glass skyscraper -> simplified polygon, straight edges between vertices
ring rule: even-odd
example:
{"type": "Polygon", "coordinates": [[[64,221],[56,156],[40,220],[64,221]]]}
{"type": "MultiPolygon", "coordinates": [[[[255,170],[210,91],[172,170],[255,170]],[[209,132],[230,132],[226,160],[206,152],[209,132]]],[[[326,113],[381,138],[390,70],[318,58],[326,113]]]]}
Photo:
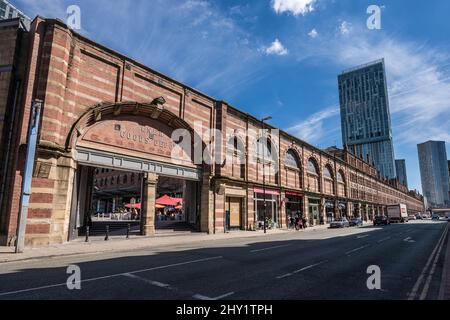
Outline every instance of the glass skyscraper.
{"type": "Polygon", "coordinates": [[[20,17],[27,28],[29,28],[31,21],[32,20],[28,17],[22,12],[15,7],[9,2],[5,0],[0,0],[0,20],[12,19],[15,18],[20,17]]]}
{"type": "Polygon", "coordinates": [[[348,147],[350,151],[355,150],[356,154],[373,163],[383,177],[391,179],[397,178],[396,172],[392,133],[391,119],[390,115],[384,59],[383,59],[345,71],[338,77],[342,126],[343,144],[348,147]]]}
{"type": "Polygon", "coordinates": [[[395,160],[396,169],[397,177],[400,183],[405,186],[408,187],[408,183],[406,165],[406,160],[395,160]]]}
{"type": "Polygon", "coordinates": [[[428,205],[433,208],[437,208],[450,207],[449,182],[449,175],[446,148],[445,142],[435,141],[430,141],[418,145],[418,149],[421,175],[422,185],[424,195],[427,199],[428,205]]]}

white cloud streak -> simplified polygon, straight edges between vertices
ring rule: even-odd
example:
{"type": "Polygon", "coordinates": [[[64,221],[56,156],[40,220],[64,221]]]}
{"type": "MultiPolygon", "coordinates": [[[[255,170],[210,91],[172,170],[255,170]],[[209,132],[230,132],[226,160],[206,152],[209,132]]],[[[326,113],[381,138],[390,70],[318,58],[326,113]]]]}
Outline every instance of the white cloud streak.
{"type": "Polygon", "coordinates": [[[332,106],[318,112],[312,115],[305,120],[300,122],[294,126],[288,129],[288,132],[292,134],[305,141],[312,143],[318,143],[329,133],[325,129],[324,122],[329,119],[338,116],[340,111],[340,108],[336,106],[332,106]]]}
{"type": "Polygon", "coordinates": [[[310,12],[314,11],[314,5],[316,2],[316,0],[272,0],[272,7],[274,11],[278,14],[286,13],[290,13],[294,15],[294,16],[305,15],[310,12]]]}

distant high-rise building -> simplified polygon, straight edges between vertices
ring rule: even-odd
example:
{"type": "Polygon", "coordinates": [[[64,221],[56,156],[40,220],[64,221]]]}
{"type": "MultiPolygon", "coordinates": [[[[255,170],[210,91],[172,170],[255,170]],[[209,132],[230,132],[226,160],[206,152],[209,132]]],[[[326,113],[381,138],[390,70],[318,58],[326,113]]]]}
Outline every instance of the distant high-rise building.
{"type": "Polygon", "coordinates": [[[397,177],[400,183],[405,186],[408,187],[408,182],[406,166],[406,160],[402,160],[396,160],[395,163],[396,167],[397,177]]]}
{"type": "Polygon", "coordinates": [[[0,0],[0,20],[3,20],[17,18],[21,18],[24,24],[28,29],[32,20],[9,2],[5,0],[0,0]]]}
{"type": "Polygon", "coordinates": [[[449,192],[450,188],[449,183],[449,170],[445,142],[433,141],[429,141],[418,145],[419,158],[421,175],[423,192],[428,201],[428,205],[433,208],[447,207],[450,206],[450,197],[449,192]]]}
{"type": "Polygon", "coordinates": [[[392,133],[391,117],[390,115],[384,59],[345,71],[338,77],[339,87],[343,144],[356,152],[356,156],[360,156],[371,161],[380,172],[383,177],[391,179],[397,178],[396,172],[392,133]]]}

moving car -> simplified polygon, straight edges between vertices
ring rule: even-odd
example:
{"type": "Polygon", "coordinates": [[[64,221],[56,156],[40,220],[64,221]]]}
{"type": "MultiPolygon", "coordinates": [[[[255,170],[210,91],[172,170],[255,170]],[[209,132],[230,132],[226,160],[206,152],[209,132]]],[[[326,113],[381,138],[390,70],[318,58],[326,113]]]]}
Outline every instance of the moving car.
{"type": "Polygon", "coordinates": [[[350,220],[350,227],[352,227],[357,226],[355,227],[363,226],[363,222],[362,220],[358,218],[353,218],[355,219],[350,220]]]}
{"type": "Polygon", "coordinates": [[[391,223],[389,218],[385,216],[377,216],[374,221],[374,226],[384,225],[386,226],[391,224],[391,223]]]}
{"type": "Polygon", "coordinates": [[[350,225],[349,221],[345,218],[339,218],[341,219],[337,219],[330,224],[330,228],[341,228],[350,227],[350,225]]]}

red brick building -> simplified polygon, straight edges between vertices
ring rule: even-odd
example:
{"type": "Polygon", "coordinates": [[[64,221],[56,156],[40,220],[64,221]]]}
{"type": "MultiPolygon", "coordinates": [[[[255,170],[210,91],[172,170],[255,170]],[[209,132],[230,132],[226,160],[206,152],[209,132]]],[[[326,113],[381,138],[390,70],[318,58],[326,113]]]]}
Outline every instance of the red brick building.
{"type": "Polygon", "coordinates": [[[265,193],[268,219],[274,227],[286,228],[288,216],[299,213],[304,215],[311,225],[325,222],[329,218],[359,216],[367,220],[384,212],[386,205],[405,202],[412,213],[423,212],[423,198],[392,183],[380,180],[376,168],[345,150],[321,150],[282,131],[277,134],[269,125],[268,144],[258,119],[222,101],[216,100],[74,32],[60,21],[36,18],[27,32],[18,20],[0,22],[0,115],[1,163],[0,182],[1,200],[0,228],[1,244],[12,244],[15,238],[21,200],[21,193],[30,109],[34,100],[43,100],[43,105],[26,232],[26,244],[33,246],[65,242],[75,237],[83,226],[82,217],[89,206],[87,176],[93,167],[129,171],[144,176],[143,189],[142,234],[151,236],[155,231],[155,197],[159,177],[172,177],[186,182],[184,197],[189,222],[196,225],[202,232],[224,232],[226,212],[230,213],[229,226],[251,231],[260,226],[265,193]],[[200,162],[189,149],[212,149],[213,161],[200,162]],[[209,130],[221,130],[223,137],[205,134],[209,130]],[[181,138],[183,132],[190,132],[192,140],[181,138]],[[248,132],[256,132],[254,141],[249,137],[248,132]],[[268,154],[258,151],[261,144],[268,154]],[[173,149],[180,143],[185,143],[183,148],[173,149]]]}

